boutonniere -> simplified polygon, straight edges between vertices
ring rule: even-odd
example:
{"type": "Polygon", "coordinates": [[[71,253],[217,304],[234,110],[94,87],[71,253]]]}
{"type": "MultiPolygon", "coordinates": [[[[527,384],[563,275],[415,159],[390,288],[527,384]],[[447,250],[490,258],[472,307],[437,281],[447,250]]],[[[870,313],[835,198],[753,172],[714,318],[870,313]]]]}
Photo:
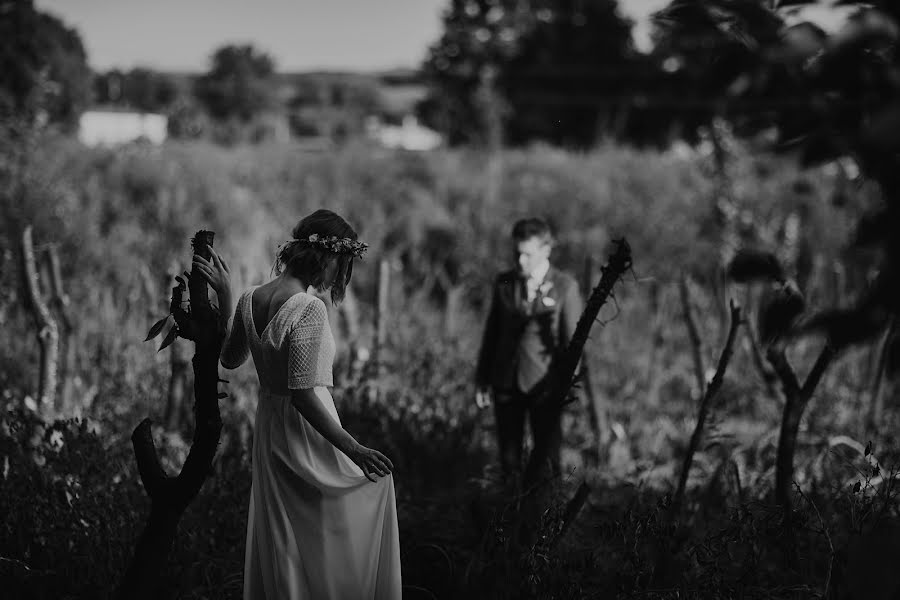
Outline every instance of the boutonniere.
{"type": "Polygon", "coordinates": [[[538,293],[540,297],[542,305],[546,307],[551,307],[556,305],[556,300],[548,295],[553,286],[553,283],[548,280],[541,283],[538,288],[538,293]]]}

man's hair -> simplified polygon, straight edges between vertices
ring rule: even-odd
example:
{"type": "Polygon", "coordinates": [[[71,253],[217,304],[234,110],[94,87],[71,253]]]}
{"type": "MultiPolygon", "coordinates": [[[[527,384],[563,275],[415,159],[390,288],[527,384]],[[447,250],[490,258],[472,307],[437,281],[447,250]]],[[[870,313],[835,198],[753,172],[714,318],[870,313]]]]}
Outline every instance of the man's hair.
{"type": "Polygon", "coordinates": [[[553,241],[553,234],[549,225],[545,220],[538,217],[531,217],[518,220],[513,226],[512,231],[512,240],[517,243],[536,237],[540,238],[548,243],[553,241]]]}

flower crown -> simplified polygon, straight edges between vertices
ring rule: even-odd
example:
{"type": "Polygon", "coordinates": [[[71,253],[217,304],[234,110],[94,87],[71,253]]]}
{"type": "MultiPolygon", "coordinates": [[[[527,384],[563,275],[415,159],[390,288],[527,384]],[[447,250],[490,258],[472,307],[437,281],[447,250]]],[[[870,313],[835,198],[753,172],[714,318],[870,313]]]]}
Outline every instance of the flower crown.
{"type": "Polygon", "coordinates": [[[295,242],[305,243],[321,247],[331,252],[339,254],[348,254],[356,257],[361,258],[368,248],[368,244],[354,240],[350,238],[339,238],[335,236],[327,237],[320,236],[317,234],[311,234],[308,238],[291,240],[295,242]]]}

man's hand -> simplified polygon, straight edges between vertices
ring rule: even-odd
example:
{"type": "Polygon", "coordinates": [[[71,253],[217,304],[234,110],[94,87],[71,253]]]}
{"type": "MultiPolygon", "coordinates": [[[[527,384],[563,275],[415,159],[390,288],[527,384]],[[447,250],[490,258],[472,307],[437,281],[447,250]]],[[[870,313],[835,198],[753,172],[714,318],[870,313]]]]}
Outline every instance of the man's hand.
{"type": "Polygon", "coordinates": [[[492,402],[492,393],[489,387],[479,387],[476,392],[475,400],[476,402],[476,406],[480,409],[484,409],[490,406],[492,402]]]}

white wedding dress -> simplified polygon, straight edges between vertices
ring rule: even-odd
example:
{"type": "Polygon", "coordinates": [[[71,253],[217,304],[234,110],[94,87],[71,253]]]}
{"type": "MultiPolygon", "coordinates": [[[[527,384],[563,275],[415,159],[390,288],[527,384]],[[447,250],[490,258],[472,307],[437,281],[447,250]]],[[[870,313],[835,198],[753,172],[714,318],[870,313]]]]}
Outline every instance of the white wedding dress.
{"type": "Polygon", "coordinates": [[[226,368],[236,368],[252,353],[260,384],[252,451],[252,480],[245,559],[243,596],[245,600],[364,600],[398,600],[401,596],[401,571],[395,495],[392,476],[377,477],[375,484],[366,478],[359,467],[317,432],[290,403],[290,389],[314,388],[315,395],[335,421],[341,423],[328,387],[333,386],[332,369],[335,347],[323,300],[304,292],[287,299],[259,336],[252,317],[252,288],[242,294],[237,304],[232,331],[223,350],[222,363],[226,368]]]}

